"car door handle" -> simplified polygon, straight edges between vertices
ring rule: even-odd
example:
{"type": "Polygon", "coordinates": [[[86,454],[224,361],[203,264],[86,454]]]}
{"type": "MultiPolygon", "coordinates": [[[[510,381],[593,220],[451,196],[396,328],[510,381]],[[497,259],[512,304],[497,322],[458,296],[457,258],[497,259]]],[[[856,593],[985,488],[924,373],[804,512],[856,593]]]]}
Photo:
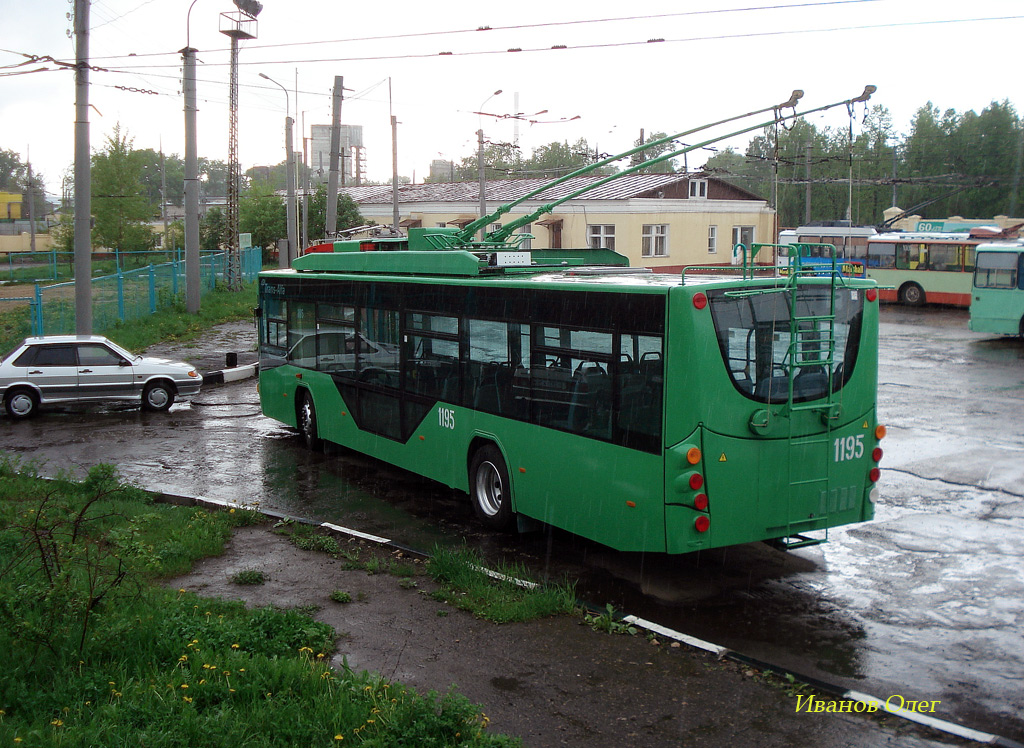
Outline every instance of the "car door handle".
{"type": "Polygon", "coordinates": [[[78,372],[80,373],[93,373],[91,369],[83,369],[78,372]]]}
{"type": "Polygon", "coordinates": [[[29,371],[28,374],[32,375],[36,374],[40,374],[44,373],[40,370],[32,370],[34,371],[29,371]]]}

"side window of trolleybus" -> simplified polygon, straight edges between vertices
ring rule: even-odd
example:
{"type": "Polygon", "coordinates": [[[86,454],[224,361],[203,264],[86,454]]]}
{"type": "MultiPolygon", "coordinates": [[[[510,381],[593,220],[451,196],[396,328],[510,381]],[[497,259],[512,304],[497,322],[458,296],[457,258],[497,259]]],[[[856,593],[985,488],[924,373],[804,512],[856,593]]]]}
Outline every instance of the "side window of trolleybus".
{"type": "MultiPolygon", "coordinates": [[[[854,289],[838,289],[835,293],[834,328],[835,348],[831,355],[828,348],[828,324],[826,320],[802,321],[793,341],[790,330],[790,294],[768,293],[746,296],[727,296],[725,288],[709,291],[712,313],[721,352],[736,389],[749,398],[762,402],[782,402],[788,400],[791,372],[794,401],[804,401],[824,397],[827,393],[830,372],[834,390],[840,388],[853,372],[859,342],[864,292],[854,289]]],[[[794,317],[828,316],[830,291],[828,286],[802,288],[794,317]]]]}

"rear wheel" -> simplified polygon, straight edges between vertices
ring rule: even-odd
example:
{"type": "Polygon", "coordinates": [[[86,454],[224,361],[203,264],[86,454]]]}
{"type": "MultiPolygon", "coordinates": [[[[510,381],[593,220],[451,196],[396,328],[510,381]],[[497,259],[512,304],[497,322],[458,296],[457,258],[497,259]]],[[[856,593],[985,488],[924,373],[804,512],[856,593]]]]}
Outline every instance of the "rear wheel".
{"type": "Polygon", "coordinates": [[[899,298],[902,303],[908,306],[922,306],[925,302],[925,293],[921,286],[913,282],[903,284],[899,291],[899,298]]]}
{"type": "Polygon", "coordinates": [[[155,381],[146,385],[142,395],[142,409],[150,411],[167,411],[173,403],[175,398],[175,393],[172,385],[164,381],[155,381]]]}
{"type": "Polygon", "coordinates": [[[32,390],[23,387],[14,389],[8,392],[3,400],[8,414],[12,419],[19,420],[28,418],[35,415],[38,411],[39,402],[36,394],[32,390]]]}
{"type": "Polygon", "coordinates": [[[298,425],[301,437],[307,448],[311,450],[319,450],[322,446],[322,441],[318,436],[318,428],[315,407],[313,403],[312,398],[308,393],[303,393],[298,408],[298,425]]]}
{"type": "Polygon", "coordinates": [[[505,462],[499,450],[493,445],[482,446],[474,455],[470,467],[470,492],[475,512],[481,521],[491,529],[504,530],[509,528],[514,517],[512,509],[509,475],[505,462]]]}

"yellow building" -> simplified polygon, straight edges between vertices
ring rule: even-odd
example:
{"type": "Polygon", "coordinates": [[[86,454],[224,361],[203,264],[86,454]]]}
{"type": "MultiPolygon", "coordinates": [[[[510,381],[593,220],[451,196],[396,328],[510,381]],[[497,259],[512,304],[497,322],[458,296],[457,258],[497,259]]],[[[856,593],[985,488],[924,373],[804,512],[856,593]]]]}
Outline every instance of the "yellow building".
{"type": "MultiPolygon", "coordinates": [[[[640,174],[621,177],[569,200],[539,216],[517,231],[533,235],[530,248],[609,248],[627,256],[631,265],[673,272],[692,264],[730,264],[733,245],[774,242],[775,214],[764,199],[707,174],[640,174]]],[[[465,226],[480,215],[479,185],[471,182],[400,185],[398,196],[400,227],[465,226]]],[[[344,188],[368,222],[391,224],[394,216],[391,186],[344,188]]],[[[584,175],[543,191],[496,220],[499,225],[529,214],[603,177],[584,175]]],[[[544,186],[549,180],[537,179],[494,180],[486,184],[487,213],[544,186]]],[[[772,262],[767,253],[757,260],[772,262]]]]}
{"type": "Polygon", "coordinates": [[[20,193],[0,192],[0,219],[12,220],[21,218],[22,196],[20,193]]]}

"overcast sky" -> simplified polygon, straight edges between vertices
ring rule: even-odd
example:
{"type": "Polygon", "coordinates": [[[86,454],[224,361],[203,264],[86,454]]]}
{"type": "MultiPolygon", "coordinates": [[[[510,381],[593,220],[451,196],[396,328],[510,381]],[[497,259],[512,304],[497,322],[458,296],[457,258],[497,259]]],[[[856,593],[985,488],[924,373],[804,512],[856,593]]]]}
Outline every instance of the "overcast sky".
{"type": "MultiPolygon", "coordinates": [[[[641,130],[675,132],[785,100],[794,88],[805,89],[805,108],[856,97],[868,82],[879,87],[872,101],[889,108],[897,131],[907,132],[915,111],[929,100],[942,109],[981,110],[992,101],[1008,99],[1019,107],[1024,96],[1019,49],[1024,30],[1024,4],[1019,0],[839,0],[816,2],[753,0],[648,0],[644,3],[519,0],[515,3],[300,0],[265,0],[255,39],[240,43],[239,157],[242,167],[283,162],[285,95],[279,87],[259,77],[262,72],[288,88],[290,108],[299,125],[329,124],[333,76],[343,75],[346,92],[342,121],[363,126],[369,179],[387,180],[391,173],[390,114],[398,118],[399,174],[422,181],[433,158],[456,159],[476,152],[476,130],[482,126],[489,140],[510,142],[516,137],[515,120],[501,116],[521,112],[517,135],[525,156],[537,145],[582,137],[605,153],[627,150],[641,130]]],[[[184,155],[180,49],[186,45],[186,17],[192,0],[96,0],[91,7],[91,103],[92,146],[98,150],[118,122],[135,146],[184,155]]],[[[45,60],[25,64],[28,54],[73,63],[72,0],[5,1],[0,34],[0,147],[29,157],[53,194],[74,160],[74,72],[45,60]]],[[[221,33],[221,14],[236,10],[229,0],[195,0],[189,25],[190,44],[198,49],[199,155],[226,161],[228,146],[228,37],[221,33]]],[[[847,128],[847,111],[843,106],[813,118],[816,125],[847,128]]],[[[702,164],[707,153],[689,158],[691,169],[702,164]]],[[[732,142],[741,149],[750,136],[732,142]]]]}

